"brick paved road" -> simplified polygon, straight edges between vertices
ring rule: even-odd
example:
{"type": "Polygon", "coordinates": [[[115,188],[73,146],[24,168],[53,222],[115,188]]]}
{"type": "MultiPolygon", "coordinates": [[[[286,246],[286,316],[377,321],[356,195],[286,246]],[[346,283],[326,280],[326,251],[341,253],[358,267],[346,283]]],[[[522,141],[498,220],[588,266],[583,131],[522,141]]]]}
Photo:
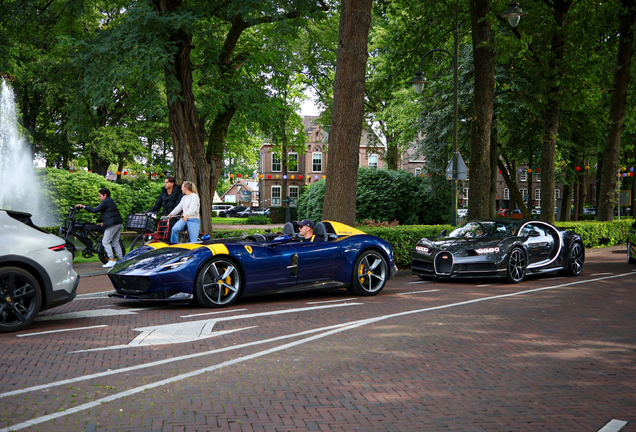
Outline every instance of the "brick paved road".
{"type": "Polygon", "coordinates": [[[379,297],[354,298],[344,290],[243,300],[228,309],[212,310],[186,304],[127,303],[99,295],[110,287],[104,275],[82,279],[79,300],[43,313],[36,323],[21,333],[0,336],[2,347],[0,354],[0,430],[53,431],[377,431],[597,431],[614,418],[630,422],[622,431],[636,431],[636,338],[633,331],[636,323],[636,266],[627,266],[623,250],[589,253],[583,275],[576,278],[541,277],[514,286],[482,280],[423,283],[413,276],[393,278],[379,297]],[[166,344],[169,339],[189,336],[191,341],[166,344]],[[166,324],[180,323],[176,335],[166,324]],[[37,334],[41,332],[69,329],[73,331],[37,334]],[[216,334],[212,337],[197,339],[200,334],[216,334]]]}

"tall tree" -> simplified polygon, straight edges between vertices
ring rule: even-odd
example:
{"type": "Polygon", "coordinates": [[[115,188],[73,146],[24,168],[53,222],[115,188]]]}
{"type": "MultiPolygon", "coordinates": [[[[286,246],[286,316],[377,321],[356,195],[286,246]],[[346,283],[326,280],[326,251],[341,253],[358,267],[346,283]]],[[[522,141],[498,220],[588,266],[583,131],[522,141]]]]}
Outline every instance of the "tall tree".
{"type": "Polygon", "coordinates": [[[608,130],[603,158],[598,208],[598,220],[605,221],[613,221],[613,214],[619,158],[620,145],[630,77],[630,68],[634,47],[634,28],[636,24],[636,2],[632,0],[621,0],[622,8],[620,16],[620,36],[611,105],[608,130]]]}
{"type": "Polygon", "coordinates": [[[491,175],[497,166],[491,167],[491,135],[494,99],[494,59],[493,34],[490,22],[487,18],[490,12],[490,0],[470,0],[474,67],[475,73],[473,114],[471,124],[469,199],[468,219],[479,219],[491,217],[494,209],[491,205],[491,175]]]}
{"type": "Polygon", "coordinates": [[[355,225],[356,213],[355,203],[356,189],[350,185],[357,185],[359,144],[362,130],[364,106],[365,74],[368,54],[367,43],[371,19],[372,0],[342,0],[341,7],[336,73],[334,89],[334,101],[329,142],[329,159],[323,211],[323,218],[339,221],[351,225],[355,225]]]}

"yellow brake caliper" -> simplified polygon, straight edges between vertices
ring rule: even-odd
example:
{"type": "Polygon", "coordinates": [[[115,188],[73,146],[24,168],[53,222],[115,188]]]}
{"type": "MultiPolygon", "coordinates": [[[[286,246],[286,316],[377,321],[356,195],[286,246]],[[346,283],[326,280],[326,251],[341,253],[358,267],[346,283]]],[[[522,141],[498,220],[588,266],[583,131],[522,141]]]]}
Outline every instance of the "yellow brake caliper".
{"type": "Polygon", "coordinates": [[[360,277],[364,275],[364,264],[361,263],[358,270],[359,278],[360,285],[364,283],[364,278],[362,277],[360,277]]]}

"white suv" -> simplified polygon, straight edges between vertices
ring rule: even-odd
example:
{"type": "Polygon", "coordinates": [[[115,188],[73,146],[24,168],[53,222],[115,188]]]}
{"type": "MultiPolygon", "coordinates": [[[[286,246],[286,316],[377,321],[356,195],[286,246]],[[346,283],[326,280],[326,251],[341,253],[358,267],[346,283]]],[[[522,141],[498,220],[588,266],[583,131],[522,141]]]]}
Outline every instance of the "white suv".
{"type": "Polygon", "coordinates": [[[67,303],[74,300],[80,277],[72,268],[73,256],[66,248],[65,241],[55,235],[44,232],[32,223],[30,214],[8,210],[0,210],[0,269],[0,333],[18,331],[29,325],[40,311],[67,303]]]}

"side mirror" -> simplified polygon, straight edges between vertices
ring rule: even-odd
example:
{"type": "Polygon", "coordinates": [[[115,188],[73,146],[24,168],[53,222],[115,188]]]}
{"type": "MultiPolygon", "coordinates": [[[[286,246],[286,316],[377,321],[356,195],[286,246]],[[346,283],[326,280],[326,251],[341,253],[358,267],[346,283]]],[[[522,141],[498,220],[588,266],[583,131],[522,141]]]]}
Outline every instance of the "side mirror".
{"type": "Polygon", "coordinates": [[[446,236],[447,234],[447,230],[446,229],[442,230],[439,234],[439,236],[446,236]]]}
{"type": "Polygon", "coordinates": [[[529,236],[532,237],[540,237],[541,235],[540,233],[536,231],[531,231],[533,232],[530,232],[529,236]]]}

